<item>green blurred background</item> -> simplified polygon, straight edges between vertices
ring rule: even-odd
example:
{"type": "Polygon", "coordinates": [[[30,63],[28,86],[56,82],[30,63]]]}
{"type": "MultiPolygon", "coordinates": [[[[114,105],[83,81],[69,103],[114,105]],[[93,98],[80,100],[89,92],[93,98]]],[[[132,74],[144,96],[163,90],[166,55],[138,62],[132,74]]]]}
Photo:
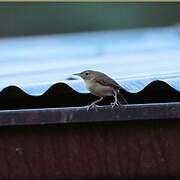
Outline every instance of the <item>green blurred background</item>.
{"type": "Polygon", "coordinates": [[[180,22],[180,3],[121,3],[62,3],[32,3],[19,3],[0,3],[0,37],[9,36],[16,36],[29,35],[44,34],[61,33],[74,32],[108,30],[113,30],[152,26],[165,26],[175,24],[180,22]]]}

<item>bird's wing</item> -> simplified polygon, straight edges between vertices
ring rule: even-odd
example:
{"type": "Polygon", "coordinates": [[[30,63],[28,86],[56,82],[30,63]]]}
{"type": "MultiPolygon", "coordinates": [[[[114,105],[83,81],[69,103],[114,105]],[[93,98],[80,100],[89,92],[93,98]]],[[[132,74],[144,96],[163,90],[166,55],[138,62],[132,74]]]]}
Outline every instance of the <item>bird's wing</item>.
{"type": "Polygon", "coordinates": [[[99,83],[105,86],[111,86],[115,88],[121,89],[122,88],[118,83],[108,76],[102,73],[103,75],[102,77],[101,75],[96,77],[95,80],[99,83]]]}
{"type": "MultiPolygon", "coordinates": [[[[103,73],[101,73],[101,75],[96,77],[95,80],[99,83],[105,86],[111,86],[118,89],[123,89],[117,82],[108,76],[103,73]]],[[[126,100],[121,94],[122,93],[118,92],[118,100],[120,103],[121,104],[128,104],[126,100]]]]}

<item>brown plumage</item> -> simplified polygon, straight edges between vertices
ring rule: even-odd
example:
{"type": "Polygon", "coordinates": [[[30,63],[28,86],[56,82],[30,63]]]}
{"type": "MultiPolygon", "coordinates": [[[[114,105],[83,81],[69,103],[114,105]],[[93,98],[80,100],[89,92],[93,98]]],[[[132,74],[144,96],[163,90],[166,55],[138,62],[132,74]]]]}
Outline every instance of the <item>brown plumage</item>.
{"type": "Polygon", "coordinates": [[[96,70],[96,75],[95,80],[99,83],[105,86],[111,86],[115,88],[116,89],[122,89],[122,87],[114,80],[105,74],[100,72],[97,72],[96,70]]]}
{"type": "Polygon", "coordinates": [[[117,82],[105,74],[101,72],[89,70],[76,74],[73,74],[79,76],[84,80],[87,87],[90,92],[95,95],[101,98],[91,104],[90,107],[103,100],[103,97],[110,96],[114,96],[115,100],[112,104],[113,107],[119,104],[119,102],[123,104],[127,104],[127,102],[124,98],[120,93],[120,91],[122,88],[117,82]]]}

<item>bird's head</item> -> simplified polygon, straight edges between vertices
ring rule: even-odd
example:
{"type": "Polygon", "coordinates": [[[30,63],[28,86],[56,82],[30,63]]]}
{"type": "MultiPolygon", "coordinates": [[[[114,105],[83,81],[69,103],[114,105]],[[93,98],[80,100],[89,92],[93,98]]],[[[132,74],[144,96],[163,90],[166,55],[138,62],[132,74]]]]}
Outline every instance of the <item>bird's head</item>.
{"type": "Polygon", "coordinates": [[[95,72],[91,70],[87,70],[82,72],[74,74],[72,75],[80,76],[83,80],[87,81],[85,80],[93,80],[95,77],[95,72]]]}

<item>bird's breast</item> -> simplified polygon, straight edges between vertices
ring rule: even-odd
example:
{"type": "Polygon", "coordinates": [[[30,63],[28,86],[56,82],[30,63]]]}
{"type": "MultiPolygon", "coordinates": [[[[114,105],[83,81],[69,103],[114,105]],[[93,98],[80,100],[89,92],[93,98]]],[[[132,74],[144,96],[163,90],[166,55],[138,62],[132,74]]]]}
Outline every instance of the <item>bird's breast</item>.
{"type": "Polygon", "coordinates": [[[86,79],[85,84],[86,82],[86,86],[91,93],[95,95],[100,97],[111,96],[113,95],[113,88],[109,86],[105,86],[100,84],[100,83],[92,81],[87,81],[86,79]]]}

